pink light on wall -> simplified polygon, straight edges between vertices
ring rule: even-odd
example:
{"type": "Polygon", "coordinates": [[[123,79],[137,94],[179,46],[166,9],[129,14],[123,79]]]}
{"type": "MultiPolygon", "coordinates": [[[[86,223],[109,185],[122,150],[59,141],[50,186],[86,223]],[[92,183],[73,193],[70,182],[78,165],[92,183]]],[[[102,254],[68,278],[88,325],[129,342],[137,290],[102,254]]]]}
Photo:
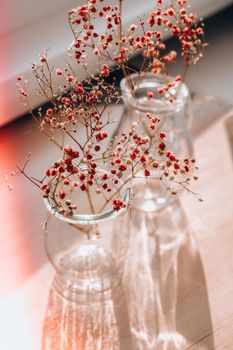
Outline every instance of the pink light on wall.
{"type": "MultiPolygon", "coordinates": [[[[7,69],[5,59],[5,53],[4,55],[6,48],[6,43],[3,36],[1,34],[0,39],[0,83],[1,81],[1,77],[3,77],[3,73],[4,69],[7,69]]],[[[4,117],[5,111],[3,103],[4,93],[5,93],[3,89],[2,87],[1,89],[2,84],[0,84],[0,125],[4,123],[4,117]]],[[[5,1],[3,0],[1,2],[1,12],[4,12],[5,8],[5,1]]],[[[1,20],[0,25],[0,30],[2,31],[4,25],[1,20]]]]}
{"type": "Polygon", "coordinates": [[[10,176],[8,180],[4,180],[4,174],[9,174],[15,169],[17,161],[17,150],[19,146],[12,134],[9,130],[5,129],[0,131],[0,214],[1,212],[0,219],[0,276],[0,297],[6,296],[17,288],[21,284],[22,284],[32,271],[33,265],[33,249],[30,249],[31,246],[29,229],[27,223],[27,217],[22,210],[25,201],[23,193],[22,183],[18,177],[14,178],[10,176]],[[12,182],[16,185],[14,190],[10,191],[7,188],[7,183],[11,184],[12,182]]]}

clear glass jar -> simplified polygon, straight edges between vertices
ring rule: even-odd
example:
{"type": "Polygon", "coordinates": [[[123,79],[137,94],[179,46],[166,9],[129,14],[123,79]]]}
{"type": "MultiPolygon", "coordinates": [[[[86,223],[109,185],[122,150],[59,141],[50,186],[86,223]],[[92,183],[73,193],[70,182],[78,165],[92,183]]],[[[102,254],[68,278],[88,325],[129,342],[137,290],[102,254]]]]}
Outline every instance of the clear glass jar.
{"type": "Polygon", "coordinates": [[[50,213],[44,238],[45,250],[50,261],[57,272],[54,281],[54,287],[60,295],[69,300],[87,303],[86,297],[96,301],[102,298],[103,292],[114,287],[119,283],[121,267],[128,247],[128,238],[130,230],[130,224],[126,208],[119,211],[110,210],[101,214],[75,215],[70,217],[66,217],[58,213],[55,208],[51,208],[51,203],[46,199],[46,205],[50,213]]]}
{"type": "MultiPolygon", "coordinates": [[[[169,96],[175,97],[173,102],[171,103],[166,95],[162,97],[156,90],[165,86],[164,78],[155,74],[147,73],[140,75],[136,73],[129,76],[134,86],[134,93],[132,94],[128,79],[124,78],[121,82],[121,88],[125,109],[124,116],[122,122],[122,129],[126,129],[135,121],[141,118],[145,118],[145,114],[149,112],[158,117],[160,120],[157,131],[162,130],[166,133],[166,143],[168,148],[180,158],[187,158],[193,155],[193,147],[191,137],[188,129],[191,116],[190,101],[190,95],[187,86],[183,83],[177,82],[177,86],[169,90],[169,96]],[[149,91],[153,92],[153,97],[148,100],[147,92],[149,91]]],[[[167,77],[168,81],[173,81],[173,77],[167,77]]]]}
{"type": "MultiPolygon", "coordinates": [[[[124,78],[121,82],[121,89],[125,108],[121,119],[115,132],[116,134],[123,130],[127,130],[131,128],[133,122],[144,121],[146,113],[150,113],[160,119],[156,130],[156,134],[163,130],[166,134],[166,147],[171,151],[180,159],[185,159],[193,156],[193,146],[189,130],[189,125],[191,116],[190,103],[190,95],[187,86],[183,83],[179,83],[169,90],[169,96],[161,96],[157,91],[158,88],[164,87],[165,82],[163,77],[149,73],[140,74],[131,74],[130,79],[134,87],[133,94],[129,82],[129,78],[124,78]],[[153,97],[148,99],[148,91],[153,92],[153,97]],[[174,96],[174,102],[169,102],[169,97],[174,96]]],[[[163,208],[173,200],[174,196],[170,194],[166,187],[159,179],[161,174],[156,169],[146,180],[143,174],[138,174],[134,182],[134,193],[135,191],[134,202],[135,206],[146,211],[152,211],[163,208]]],[[[154,138],[155,132],[150,135],[150,130],[147,135],[154,138]]],[[[167,77],[168,81],[173,81],[173,78],[167,77]]],[[[145,127],[141,132],[145,134],[145,127]]]]}

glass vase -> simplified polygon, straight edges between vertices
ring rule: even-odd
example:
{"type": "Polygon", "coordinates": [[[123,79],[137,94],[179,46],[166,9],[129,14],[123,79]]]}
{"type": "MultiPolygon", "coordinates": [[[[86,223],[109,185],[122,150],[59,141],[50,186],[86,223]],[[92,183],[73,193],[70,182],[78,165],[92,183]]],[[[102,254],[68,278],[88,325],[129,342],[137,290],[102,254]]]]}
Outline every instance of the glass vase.
{"type": "Polygon", "coordinates": [[[129,225],[130,225],[126,207],[118,211],[110,210],[100,214],[74,215],[70,217],[66,217],[58,213],[54,207],[51,207],[50,201],[46,199],[46,205],[50,213],[46,226],[47,228],[44,234],[44,242],[47,255],[56,272],[54,283],[55,290],[63,297],[69,300],[81,303],[87,303],[91,300],[94,301],[101,301],[105,291],[112,289],[120,283],[121,268],[128,247],[129,225]]]}
{"type": "MultiPolygon", "coordinates": [[[[134,87],[134,92],[132,93],[129,83],[129,78],[124,78],[121,82],[121,89],[125,108],[124,115],[122,119],[122,129],[128,130],[128,127],[133,124],[131,123],[145,117],[148,112],[156,116],[160,119],[160,123],[158,125],[157,131],[162,130],[166,133],[166,143],[168,148],[180,158],[189,158],[193,153],[193,147],[191,137],[189,131],[189,125],[191,117],[190,96],[187,86],[183,83],[177,82],[177,85],[170,89],[168,95],[162,96],[156,90],[164,87],[165,83],[164,78],[161,76],[149,73],[145,73],[140,75],[136,73],[130,76],[130,79],[134,87]],[[153,97],[149,99],[147,94],[149,91],[153,93],[153,97]],[[170,102],[169,97],[174,97],[174,102],[170,102]]],[[[173,77],[167,77],[168,81],[174,81],[173,77]]]]}
{"type": "MultiPolygon", "coordinates": [[[[193,156],[193,145],[189,130],[191,114],[190,103],[190,95],[187,86],[183,83],[178,82],[165,96],[161,96],[157,91],[158,88],[162,88],[165,84],[164,77],[149,73],[144,73],[140,75],[136,73],[131,75],[130,78],[124,78],[121,82],[121,88],[124,105],[124,112],[122,117],[115,132],[116,135],[122,130],[128,130],[132,128],[132,123],[136,122],[143,126],[146,114],[149,113],[153,116],[157,117],[160,121],[157,125],[156,131],[150,134],[149,130],[147,135],[155,140],[155,135],[162,131],[166,133],[166,147],[180,159],[185,159],[193,156]],[[148,100],[148,92],[153,92],[153,97],[148,100]],[[168,101],[171,97],[175,98],[173,102],[168,101]],[[134,87],[134,92],[132,93],[131,87],[132,83],[134,87]]],[[[134,181],[134,206],[147,211],[154,211],[164,207],[173,201],[174,195],[171,194],[160,180],[161,173],[156,170],[150,176],[145,179],[144,174],[138,174],[134,181]]],[[[141,127],[141,132],[145,134],[145,128],[141,127]]],[[[173,78],[167,77],[167,81],[173,81],[173,78]]]]}

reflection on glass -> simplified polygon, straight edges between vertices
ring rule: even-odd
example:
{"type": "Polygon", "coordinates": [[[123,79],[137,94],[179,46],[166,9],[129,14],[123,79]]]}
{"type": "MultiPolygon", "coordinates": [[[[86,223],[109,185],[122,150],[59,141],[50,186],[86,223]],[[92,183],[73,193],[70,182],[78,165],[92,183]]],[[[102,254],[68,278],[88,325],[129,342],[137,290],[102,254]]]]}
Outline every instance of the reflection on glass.
{"type": "MultiPolygon", "coordinates": [[[[150,212],[135,209],[131,211],[131,238],[129,251],[125,268],[125,277],[126,293],[133,346],[133,350],[182,350],[186,349],[212,329],[205,278],[201,261],[196,244],[189,231],[187,220],[184,212],[178,200],[160,211],[150,212]],[[199,291],[196,295],[192,295],[192,304],[189,299],[190,294],[198,285],[199,291]],[[199,314],[197,324],[197,309],[199,314]],[[199,306],[201,302],[201,310],[199,306]]],[[[213,350],[213,340],[211,335],[206,349],[213,350]]],[[[203,347],[198,347],[203,350],[203,347]]]]}

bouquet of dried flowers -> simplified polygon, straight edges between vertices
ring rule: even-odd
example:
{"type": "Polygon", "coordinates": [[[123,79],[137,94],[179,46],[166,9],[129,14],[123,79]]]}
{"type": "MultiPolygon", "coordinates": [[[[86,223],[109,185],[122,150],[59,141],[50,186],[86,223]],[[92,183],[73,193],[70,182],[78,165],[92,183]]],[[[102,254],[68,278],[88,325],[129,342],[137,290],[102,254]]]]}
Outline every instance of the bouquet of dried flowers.
{"type": "Polygon", "coordinates": [[[111,113],[111,104],[121,101],[122,95],[114,80],[110,83],[107,77],[120,68],[127,80],[133,96],[136,91],[130,74],[135,72],[128,63],[132,55],[139,55],[141,64],[137,77],[147,72],[162,76],[164,80],[164,86],[156,91],[147,91],[148,100],[152,99],[155,93],[173,103],[176,95],[170,93],[171,88],[178,90],[186,75],[189,67],[201,58],[205,45],[203,24],[198,22],[197,16],[188,10],[187,0],[170,0],[168,5],[164,5],[162,0],[156,0],[154,11],[150,13],[148,18],[139,18],[137,23],[125,28],[122,18],[124,7],[124,0],[119,0],[112,6],[105,0],[88,0],[86,4],[71,10],[67,16],[75,40],[69,49],[69,54],[72,58],[72,63],[67,63],[67,69],[54,68],[50,67],[47,52],[40,56],[40,63],[32,65],[32,72],[38,84],[37,94],[45,96],[50,103],[49,107],[40,108],[35,111],[30,105],[26,83],[22,77],[18,77],[18,86],[21,100],[32,116],[38,127],[60,151],[60,158],[53,161],[40,180],[29,176],[26,169],[29,158],[19,172],[23,174],[40,189],[42,193],[61,214],[69,217],[81,210],[80,205],[74,200],[76,192],[85,193],[92,213],[100,212],[109,206],[118,211],[126,206],[123,193],[126,189],[133,193],[133,180],[140,172],[146,178],[151,176],[151,172],[157,169],[158,178],[172,194],[177,194],[177,185],[192,192],[189,187],[190,180],[197,179],[192,170],[196,167],[194,159],[180,159],[166,147],[166,134],[158,128],[159,120],[158,116],[148,113],[138,121],[133,123],[129,129],[121,131],[117,135],[112,132],[115,121],[111,113]],[[176,38],[180,42],[181,54],[184,60],[184,71],[172,80],[168,79],[168,65],[176,62],[177,52],[173,50],[167,52],[164,40],[168,34],[176,38]],[[102,198],[100,208],[93,204],[93,194],[97,194],[102,198]],[[76,71],[76,64],[84,70],[86,79],[80,79],[76,71]],[[95,60],[95,72],[91,71],[90,61],[95,60]],[[58,86],[54,83],[54,75],[61,80],[58,86]]]}

